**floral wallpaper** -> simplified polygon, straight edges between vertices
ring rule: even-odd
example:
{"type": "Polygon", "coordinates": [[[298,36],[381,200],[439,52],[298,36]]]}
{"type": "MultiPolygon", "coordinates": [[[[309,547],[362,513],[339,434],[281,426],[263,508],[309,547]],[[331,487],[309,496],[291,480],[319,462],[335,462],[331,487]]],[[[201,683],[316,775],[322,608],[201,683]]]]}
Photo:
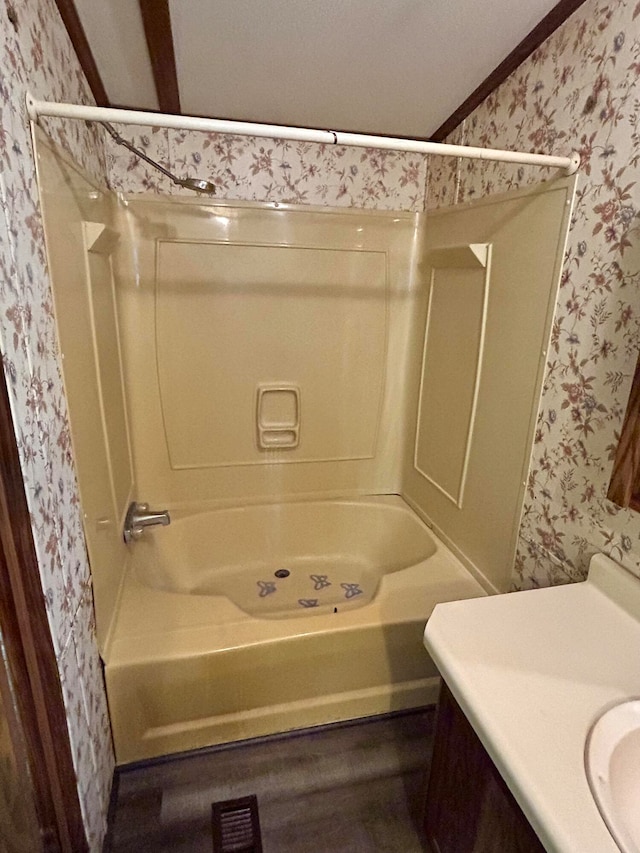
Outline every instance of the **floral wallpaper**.
{"type": "MultiPolygon", "coordinates": [[[[217,198],[391,210],[418,211],[424,210],[427,156],[401,152],[210,133],[124,126],[117,126],[121,135],[179,177],[202,177],[215,183],[217,198]]],[[[161,192],[193,195],[192,191],[185,190],[109,138],[108,143],[108,160],[110,184],[114,190],[125,192],[161,192]]]]}
{"type": "MultiPolygon", "coordinates": [[[[451,140],[473,145],[564,153],[577,148],[583,160],[560,288],[537,425],[514,574],[514,585],[522,589],[584,579],[591,554],[600,550],[625,564],[640,577],[640,515],[617,508],[605,499],[615,451],[640,345],[640,108],[638,81],[640,74],[640,3],[635,0],[589,0],[456,129],[451,140]]],[[[539,169],[431,158],[428,201],[430,206],[460,202],[488,193],[509,189],[538,179],[539,169]]]]}
{"type": "MultiPolygon", "coordinates": [[[[113,757],[107,708],[94,629],[92,590],[70,443],[65,397],[59,367],[54,318],[32,150],[24,99],[28,89],[38,97],[79,102],[92,101],[84,78],[53,0],[32,0],[24,4],[0,0],[0,346],[10,397],[44,595],[63,688],[84,823],[92,850],[101,850],[113,768],[113,757]]],[[[103,142],[81,122],[49,123],[48,131],[75,159],[104,183],[105,169],[103,142]]]]}

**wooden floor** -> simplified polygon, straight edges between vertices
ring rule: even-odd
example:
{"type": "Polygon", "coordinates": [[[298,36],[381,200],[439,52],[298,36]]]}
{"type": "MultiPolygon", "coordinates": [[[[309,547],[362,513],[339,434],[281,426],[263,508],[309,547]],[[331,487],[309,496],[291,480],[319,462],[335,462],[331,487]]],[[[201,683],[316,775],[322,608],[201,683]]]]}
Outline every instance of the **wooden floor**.
{"type": "Polygon", "coordinates": [[[257,794],[265,853],[421,853],[429,850],[421,831],[420,816],[431,755],[435,713],[433,708],[420,711],[338,725],[206,750],[116,771],[113,805],[105,850],[114,853],[149,851],[160,853],[212,853],[211,802],[257,794]]]}

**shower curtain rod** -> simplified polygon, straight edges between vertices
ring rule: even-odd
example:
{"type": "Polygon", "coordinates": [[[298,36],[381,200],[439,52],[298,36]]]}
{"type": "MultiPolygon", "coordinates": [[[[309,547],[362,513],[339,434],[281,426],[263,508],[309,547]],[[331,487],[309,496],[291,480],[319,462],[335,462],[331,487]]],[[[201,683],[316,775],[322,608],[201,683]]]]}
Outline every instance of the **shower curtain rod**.
{"type": "Polygon", "coordinates": [[[99,107],[38,100],[28,93],[26,99],[29,118],[35,122],[41,116],[67,118],[81,120],[221,133],[283,139],[298,141],[382,149],[495,161],[563,169],[567,175],[575,174],[580,164],[580,157],[576,151],[569,156],[558,156],[429,142],[420,140],[368,135],[336,131],[311,129],[149,112],[126,109],[99,107]]]}

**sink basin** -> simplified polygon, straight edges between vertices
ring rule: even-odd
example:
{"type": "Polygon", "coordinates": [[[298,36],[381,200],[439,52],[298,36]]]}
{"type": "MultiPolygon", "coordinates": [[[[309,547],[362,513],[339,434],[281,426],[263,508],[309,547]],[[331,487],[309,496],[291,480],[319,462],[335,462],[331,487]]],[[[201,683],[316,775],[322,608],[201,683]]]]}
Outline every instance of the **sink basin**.
{"type": "Polygon", "coordinates": [[[593,724],[588,737],[585,750],[585,765],[590,788],[604,821],[623,853],[640,853],[640,699],[630,699],[606,710],[593,724]]]}

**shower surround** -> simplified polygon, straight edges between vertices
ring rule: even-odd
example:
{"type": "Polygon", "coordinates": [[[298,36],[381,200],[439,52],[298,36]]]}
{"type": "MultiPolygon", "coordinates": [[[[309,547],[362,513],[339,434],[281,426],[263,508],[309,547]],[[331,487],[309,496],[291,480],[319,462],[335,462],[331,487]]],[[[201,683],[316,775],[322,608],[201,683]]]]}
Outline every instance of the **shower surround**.
{"type": "Polygon", "coordinates": [[[422,629],[436,603],[507,588],[540,379],[540,352],[548,341],[574,182],[568,177],[522,192],[431,215],[150,195],[124,197],[102,191],[38,131],[36,135],[41,193],[84,521],[94,581],[98,640],[104,661],[118,763],[226,741],[426,704],[434,700],[437,674],[421,646],[422,629]],[[126,547],[122,540],[123,522],[132,499],[168,508],[174,519],[170,527],[150,530],[126,547]],[[505,388],[510,398],[510,423],[498,419],[505,388]],[[514,341],[520,357],[508,358],[514,341]]]}

